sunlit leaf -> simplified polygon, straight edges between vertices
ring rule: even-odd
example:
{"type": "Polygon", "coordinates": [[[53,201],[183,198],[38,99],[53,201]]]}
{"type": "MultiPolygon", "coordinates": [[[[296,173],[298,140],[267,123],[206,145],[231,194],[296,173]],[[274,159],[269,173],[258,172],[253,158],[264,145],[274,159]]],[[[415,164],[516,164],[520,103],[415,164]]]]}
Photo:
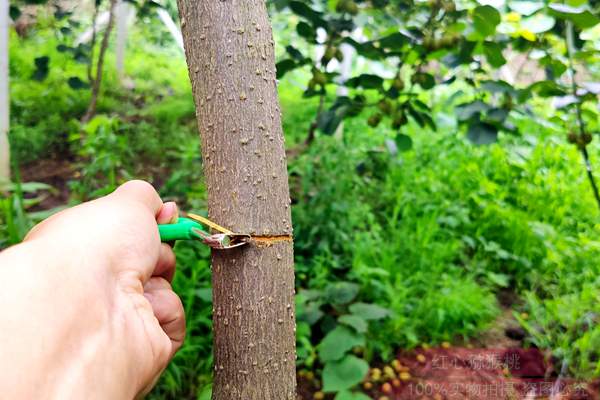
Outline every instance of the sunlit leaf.
{"type": "Polygon", "coordinates": [[[342,326],[338,326],[326,335],[318,346],[319,357],[322,362],[334,361],[342,358],[346,352],[350,350],[354,347],[364,345],[364,336],[342,326]]]}
{"type": "Polygon", "coordinates": [[[501,21],[501,17],[499,11],[493,7],[489,5],[485,5],[476,7],[473,12],[473,21],[475,29],[484,37],[494,34],[496,27],[501,21]]]}
{"type": "Polygon", "coordinates": [[[477,100],[472,102],[459,105],[456,108],[456,113],[458,120],[465,121],[470,119],[477,114],[487,111],[491,107],[480,100],[477,100]]]}
{"type": "Polygon", "coordinates": [[[528,16],[533,14],[538,11],[544,8],[544,2],[540,1],[508,1],[508,5],[510,9],[524,16],[528,16]]]}
{"type": "Polygon", "coordinates": [[[375,320],[384,318],[390,316],[391,312],[387,309],[378,305],[374,304],[360,303],[354,303],[348,308],[353,314],[358,315],[367,320],[375,320]]]}
{"type": "Polygon", "coordinates": [[[584,29],[592,27],[600,22],[600,18],[594,14],[585,6],[575,7],[564,4],[556,3],[548,5],[554,14],[560,17],[571,21],[580,28],[584,29]]]}
{"type": "Polygon", "coordinates": [[[328,392],[334,392],[348,389],[361,382],[364,377],[367,373],[369,368],[368,363],[364,360],[352,355],[347,355],[342,360],[326,363],[322,373],[323,383],[323,391],[328,392]]]}
{"type": "Polygon", "coordinates": [[[521,21],[521,27],[535,34],[546,32],[550,30],[554,27],[556,21],[553,17],[540,13],[533,16],[526,18],[521,21]]]}
{"type": "Polygon", "coordinates": [[[356,332],[360,333],[364,333],[367,331],[368,325],[364,318],[356,315],[348,314],[350,315],[343,315],[338,318],[338,322],[353,328],[356,332]]]}
{"type": "Polygon", "coordinates": [[[332,304],[341,305],[346,304],[350,302],[355,298],[359,291],[360,286],[354,283],[341,281],[343,282],[338,282],[332,283],[326,286],[324,290],[324,297],[325,301],[332,304]]]}

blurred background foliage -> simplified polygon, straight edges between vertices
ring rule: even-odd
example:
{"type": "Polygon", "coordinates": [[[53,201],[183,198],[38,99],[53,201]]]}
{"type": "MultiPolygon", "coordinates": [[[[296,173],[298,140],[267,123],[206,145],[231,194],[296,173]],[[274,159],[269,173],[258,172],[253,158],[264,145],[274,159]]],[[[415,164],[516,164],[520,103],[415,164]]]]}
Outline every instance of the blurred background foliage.
{"type": "MultiPolygon", "coordinates": [[[[507,313],[524,332],[523,346],[536,346],[554,356],[561,374],[584,379],[600,377],[600,209],[593,169],[597,156],[600,26],[598,1],[573,0],[557,3],[547,1],[275,0],[268,2],[277,46],[277,70],[287,146],[295,237],[299,371],[312,373],[327,392],[345,399],[362,379],[370,364],[390,361],[397,350],[443,343],[490,345],[476,340],[507,313]]],[[[176,200],[185,211],[205,210],[205,195],[194,106],[183,53],[155,11],[163,8],[177,21],[176,2],[130,1],[137,15],[129,30],[124,74],[115,70],[114,37],[109,35],[94,118],[82,123],[96,78],[89,72],[102,49],[100,26],[95,43],[79,40],[97,15],[112,9],[110,2],[39,1],[11,1],[10,64],[12,183],[4,187],[0,210],[0,247],[18,243],[34,223],[65,207],[106,194],[130,178],[150,180],[165,199],[176,200]]],[[[178,270],[174,284],[186,307],[189,337],[153,393],[152,398],[208,398],[211,379],[211,307],[209,251],[201,245],[177,244],[178,270]]]]}

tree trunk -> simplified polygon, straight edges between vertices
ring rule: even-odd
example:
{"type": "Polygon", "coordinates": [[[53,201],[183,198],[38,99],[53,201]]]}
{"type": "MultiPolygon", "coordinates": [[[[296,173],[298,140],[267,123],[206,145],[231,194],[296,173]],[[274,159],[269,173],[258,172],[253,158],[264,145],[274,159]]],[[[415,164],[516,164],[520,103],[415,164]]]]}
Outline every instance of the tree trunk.
{"type": "Polygon", "coordinates": [[[115,65],[118,76],[122,82],[125,76],[124,66],[128,35],[128,29],[129,17],[131,9],[131,4],[123,0],[118,0],[115,10],[116,19],[115,61],[116,59],[115,65]]]}
{"type": "Polygon", "coordinates": [[[214,353],[215,364],[213,400],[280,400],[295,399],[295,334],[293,248],[287,169],[275,75],[274,44],[264,0],[193,1],[178,0],[188,68],[195,100],[202,147],[203,161],[208,190],[209,218],[233,231],[252,235],[251,245],[231,250],[213,251],[212,261],[214,353]]]}
{"type": "MultiPolygon", "coordinates": [[[[95,76],[92,82],[91,97],[87,110],[81,120],[82,123],[87,123],[93,118],[96,112],[97,102],[100,91],[103,72],[104,60],[107,49],[108,49],[110,36],[114,25],[115,8],[117,0],[110,0],[109,18],[100,46],[95,76]]],[[[93,64],[93,57],[89,62],[93,64]]],[[[93,56],[93,49],[92,54],[93,56]]]]}
{"type": "Polygon", "coordinates": [[[9,0],[0,0],[0,182],[10,180],[10,151],[8,138],[9,122],[9,107],[10,107],[8,86],[9,78],[8,60],[9,58],[8,45],[9,35],[9,0]]]}

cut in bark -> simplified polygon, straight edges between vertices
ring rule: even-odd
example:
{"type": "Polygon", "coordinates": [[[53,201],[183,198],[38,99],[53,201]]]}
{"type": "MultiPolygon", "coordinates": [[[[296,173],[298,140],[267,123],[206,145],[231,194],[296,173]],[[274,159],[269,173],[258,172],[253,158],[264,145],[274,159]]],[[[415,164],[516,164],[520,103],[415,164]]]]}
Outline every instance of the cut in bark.
{"type": "Polygon", "coordinates": [[[213,400],[295,400],[295,335],[293,249],[287,169],[275,75],[274,44],[264,0],[193,1],[179,0],[178,4],[188,66],[196,107],[208,193],[209,217],[217,223],[235,232],[253,235],[251,244],[237,249],[212,252],[213,283],[214,375],[213,400]]]}

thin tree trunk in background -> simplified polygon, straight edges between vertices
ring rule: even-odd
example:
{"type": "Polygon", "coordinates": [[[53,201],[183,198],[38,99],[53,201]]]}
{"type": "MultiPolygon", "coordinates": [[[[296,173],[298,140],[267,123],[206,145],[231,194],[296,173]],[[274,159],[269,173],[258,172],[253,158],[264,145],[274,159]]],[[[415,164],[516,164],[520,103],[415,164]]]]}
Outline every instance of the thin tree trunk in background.
{"type": "Polygon", "coordinates": [[[94,49],[95,51],[96,40],[98,28],[98,5],[94,0],[94,10],[92,19],[91,36],[90,53],[89,62],[87,65],[87,71],[88,81],[92,84],[94,80],[93,73],[94,49]]]}
{"type": "MultiPolygon", "coordinates": [[[[566,38],[567,56],[569,63],[569,74],[571,79],[572,95],[578,100],[575,106],[580,138],[583,140],[586,133],[582,114],[581,101],[577,96],[577,91],[576,72],[573,61],[574,46],[573,29],[572,22],[568,21],[566,23],[566,38]]],[[[600,193],[594,177],[592,166],[586,145],[579,147],[584,161],[586,171],[597,205],[600,210],[600,193]]]]}
{"type": "Polygon", "coordinates": [[[8,138],[9,122],[9,110],[10,106],[9,97],[9,71],[8,66],[9,54],[8,50],[9,30],[9,0],[0,0],[0,182],[10,180],[10,151],[8,138]]]}
{"type": "MultiPolygon", "coordinates": [[[[110,4],[109,17],[107,25],[100,46],[97,65],[96,66],[96,73],[92,84],[91,99],[87,111],[81,119],[82,123],[87,123],[92,119],[96,112],[97,101],[100,90],[103,72],[104,59],[109,43],[110,35],[114,25],[114,20],[116,0],[111,0],[110,4]]],[[[93,63],[93,60],[89,61],[93,63]]]]}
{"type": "Polygon", "coordinates": [[[236,232],[252,234],[253,238],[251,245],[231,250],[212,251],[213,287],[214,373],[213,400],[295,400],[295,336],[293,247],[286,160],[275,76],[274,43],[264,0],[193,1],[178,0],[181,22],[189,73],[196,105],[202,148],[204,171],[207,183],[209,215],[212,220],[236,232]]]}
{"type": "Polygon", "coordinates": [[[161,8],[157,8],[157,14],[165,26],[168,30],[180,49],[184,51],[183,39],[181,32],[171,17],[169,13],[165,9],[161,8]]]}
{"type": "Polygon", "coordinates": [[[124,64],[128,34],[128,25],[131,5],[127,2],[123,0],[118,0],[115,11],[116,15],[116,32],[115,49],[116,69],[120,80],[124,79],[124,64]]]}

